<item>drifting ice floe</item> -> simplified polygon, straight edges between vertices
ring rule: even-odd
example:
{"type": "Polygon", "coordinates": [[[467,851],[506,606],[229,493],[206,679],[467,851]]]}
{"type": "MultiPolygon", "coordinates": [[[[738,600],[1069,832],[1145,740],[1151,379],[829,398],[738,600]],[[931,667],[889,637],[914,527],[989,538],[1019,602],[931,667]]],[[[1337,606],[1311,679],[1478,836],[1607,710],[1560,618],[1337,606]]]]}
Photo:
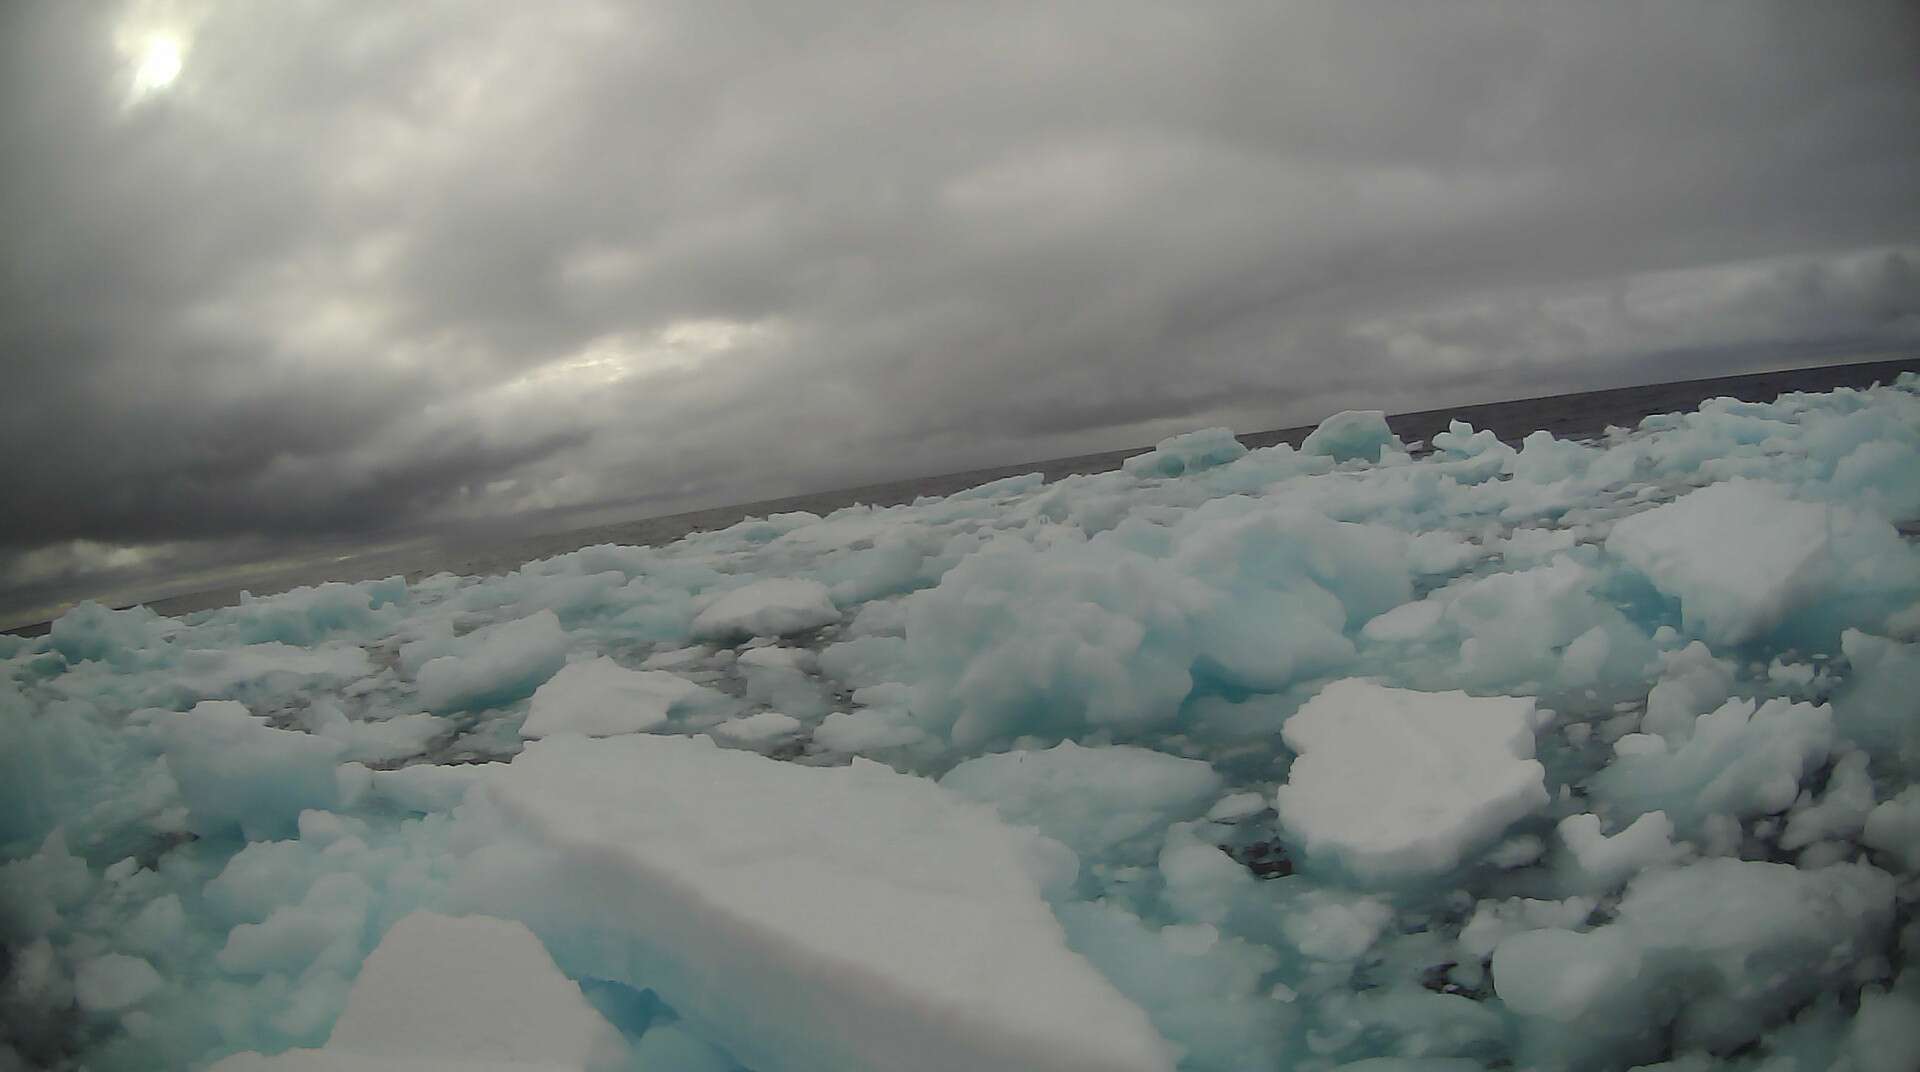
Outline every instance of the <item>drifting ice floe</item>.
{"type": "Polygon", "coordinates": [[[532,695],[529,714],[519,734],[532,739],[566,732],[599,737],[651,730],[667,720],[674,707],[686,705],[709,692],[698,685],[668,672],[653,670],[628,670],[605,656],[567,666],[545,682],[532,695]]]}
{"type": "Polygon", "coordinates": [[[722,595],[695,618],[690,631],[694,637],[705,639],[743,639],[758,636],[781,636],[822,626],[838,619],[839,614],[825,586],[814,580],[770,579],[754,582],[722,595]]]}
{"type": "Polygon", "coordinates": [[[499,576],[323,585],[185,617],[78,607],[41,638],[0,637],[0,1069],[610,1067],[650,1070],[1288,1068],[1309,1072],[1503,1068],[1902,1072],[1920,1065],[1920,923],[1920,550],[1920,379],[1753,404],[1723,398],[1582,444],[1537,431],[1516,448],[1458,422],[1416,457],[1373,412],[1333,417],[1303,447],[1248,450],[1219,428],[1170,438],[1117,471],[1047,482],[1030,475],[911,505],[758,518],[658,548],[589,547],[499,576]]]}
{"type": "Polygon", "coordinates": [[[1614,526],[1605,546],[1681,603],[1682,620],[1690,631],[1716,645],[1740,644],[1780,625],[1788,616],[1812,603],[1858,592],[1871,593],[1879,581],[1874,566],[1902,557],[1899,536],[1886,520],[1832,505],[1794,500],[1774,485],[1738,479],[1696,491],[1673,503],[1625,519],[1614,526]]]}
{"type": "Polygon", "coordinates": [[[1534,759],[1535,704],[1530,698],[1475,698],[1463,693],[1418,693],[1347,678],[1328,685],[1286,722],[1282,738],[1297,756],[1275,802],[1282,822],[1308,853],[1327,851],[1363,878],[1383,878],[1444,872],[1456,866],[1468,849],[1484,846],[1518,819],[1548,802],[1542,766],[1534,759]]]}

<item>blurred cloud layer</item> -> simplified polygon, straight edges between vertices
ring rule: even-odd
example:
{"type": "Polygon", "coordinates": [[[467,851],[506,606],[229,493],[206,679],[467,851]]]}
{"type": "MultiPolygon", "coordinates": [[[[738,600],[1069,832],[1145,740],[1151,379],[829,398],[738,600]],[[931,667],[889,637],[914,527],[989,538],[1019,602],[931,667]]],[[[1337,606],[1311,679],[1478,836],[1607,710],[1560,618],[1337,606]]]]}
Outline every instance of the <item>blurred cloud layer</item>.
{"type": "Polygon", "coordinates": [[[9,4],[0,19],[0,222],[10,246],[0,314],[7,391],[0,392],[0,584],[154,567],[212,549],[609,504],[656,511],[1132,444],[1203,423],[1252,428],[1301,423],[1346,405],[1412,408],[1881,353],[1920,341],[1920,80],[1913,71],[1920,20],[1911,4],[733,4],[502,2],[9,4]]]}

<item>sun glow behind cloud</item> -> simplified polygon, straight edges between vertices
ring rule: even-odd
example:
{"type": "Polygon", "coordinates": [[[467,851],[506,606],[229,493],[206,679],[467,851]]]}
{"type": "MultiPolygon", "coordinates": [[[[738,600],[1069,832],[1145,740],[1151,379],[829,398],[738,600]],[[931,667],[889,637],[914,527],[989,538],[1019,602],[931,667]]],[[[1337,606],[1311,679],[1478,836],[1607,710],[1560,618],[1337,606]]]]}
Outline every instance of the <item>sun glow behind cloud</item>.
{"type": "Polygon", "coordinates": [[[114,47],[126,64],[127,90],[124,107],[131,108],[162,95],[175,87],[185,69],[192,32],[200,23],[198,6],[173,3],[163,0],[146,0],[131,6],[114,31],[114,47]]]}
{"type": "Polygon", "coordinates": [[[142,51],[132,84],[132,94],[136,100],[165,89],[177,79],[184,65],[184,49],[179,39],[164,35],[154,35],[148,39],[142,51]]]}
{"type": "Polygon", "coordinates": [[[709,361],[727,357],[739,357],[778,338],[779,326],[771,322],[745,322],[711,318],[678,320],[652,333],[618,333],[601,337],[574,354],[532,370],[502,385],[504,391],[553,390],[590,390],[613,385],[636,375],[696,368],[709,361]]]}

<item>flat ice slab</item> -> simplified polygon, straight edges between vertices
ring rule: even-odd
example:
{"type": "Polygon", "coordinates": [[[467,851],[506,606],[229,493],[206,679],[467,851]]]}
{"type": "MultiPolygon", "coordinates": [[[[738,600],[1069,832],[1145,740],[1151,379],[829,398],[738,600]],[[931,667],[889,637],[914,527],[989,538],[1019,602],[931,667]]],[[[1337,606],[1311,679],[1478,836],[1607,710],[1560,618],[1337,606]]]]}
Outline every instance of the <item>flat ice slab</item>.
{"type": "Polygon", "coordinates": [[[577,984],[562,974],[538,939],[521,923],[481,916],[452,917],[421,911],[398,920],[369,956],[348,995],[346,1007],[323,1050],[295,1050],[272,1058],[244,1052],[215,1064],[214,1072],[393,1069],[397,1068],[608,1069],[623,1067],[626,1046],[618,1033],[587,1003],[577,984]]]}
{"type": "Polygon", "coordinates": [[[637,735],[596,741],[564,736],[536,742],[488,782],[485,797],[507,826],[496,835],[523,838],[543,864],[537,894],[506,882],[489,894],[484,873],[474,879],[478,898],[525,899],[528,914],[569,910],[550,901],[570,890],[593,899],[596,950],[625,938],[636,955],[655,963],[648,980],[675,1009],[708,1026],[745,1065],[806,1071],[911,1069],[939,1072],[995,1068],[1092,1072],[1172,1069],[1173,1055],[1142,1013],[1067,944],[1041,890],[1071,880],[1076,866],[1069,850],[930,783],[857,758],[849,768],[812,768],[718,747],[707,739],[637,735]]]}
{"type": "Polygon", "coordinates": [[[696,638],[733,641],[762,636],[784,636],[835,622],[841,617],[825,586],[816,580],[773,578],[753,582],[724,594],[699,614],[692,623],[691,632],[696,638]]]}
{"type": "Polygon", "coordinates": [[[1468,851],[1492,840],[1511,823],[1547,802],[1542,765],[1534,759],[1535,701],[1527,697],[1472,697],[1461,691],[1420,692],[1387,687],[1356,678],[1332,682],[1287,720],[1281,736],[1298,755],[1275,802],[1284,826],[1313,853],[1329,853],[1362,878],[1396,878],[1443,872],[1457,865],[1468,851]]]}
{"type": "Polygon", "coordinates": [[[519,732],[523,738],[537,738],[560,733],[574,733],[597,737],[647,731],[666,721],[672,708],[705,694],[708,690],[677,675],[665,671],[629,670],[605,657],[569,664],[536,690],[531,701],[529,716],[519,732]]]}

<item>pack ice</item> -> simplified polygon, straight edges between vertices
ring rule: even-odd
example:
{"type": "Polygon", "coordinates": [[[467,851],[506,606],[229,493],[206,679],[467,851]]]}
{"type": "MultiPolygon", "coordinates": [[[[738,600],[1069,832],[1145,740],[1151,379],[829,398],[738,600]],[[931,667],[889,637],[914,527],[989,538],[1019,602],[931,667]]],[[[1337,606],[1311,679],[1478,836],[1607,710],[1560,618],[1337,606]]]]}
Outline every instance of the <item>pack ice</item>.
{"type": "Polygon", "coordinates": [[[1907,1070],[1920,1066],[1920,787],[1920,518],[1920,378],[1865,390],[1711,402],[1581,442],[1537,432],[1511,444],[1457,421],[1428,448],[1400,442],[1377,411],[1337,414],[1302,445],[1249,450],[1223,428],[1173,436],[1111,473],[1015,478],[911,505],[769,515],[658,547],[591,546],[494,576],[320,585],[178,618],[82,605],[38,638],[0,638],[0,1069],[1172,1069],[1907,1070]]]}

